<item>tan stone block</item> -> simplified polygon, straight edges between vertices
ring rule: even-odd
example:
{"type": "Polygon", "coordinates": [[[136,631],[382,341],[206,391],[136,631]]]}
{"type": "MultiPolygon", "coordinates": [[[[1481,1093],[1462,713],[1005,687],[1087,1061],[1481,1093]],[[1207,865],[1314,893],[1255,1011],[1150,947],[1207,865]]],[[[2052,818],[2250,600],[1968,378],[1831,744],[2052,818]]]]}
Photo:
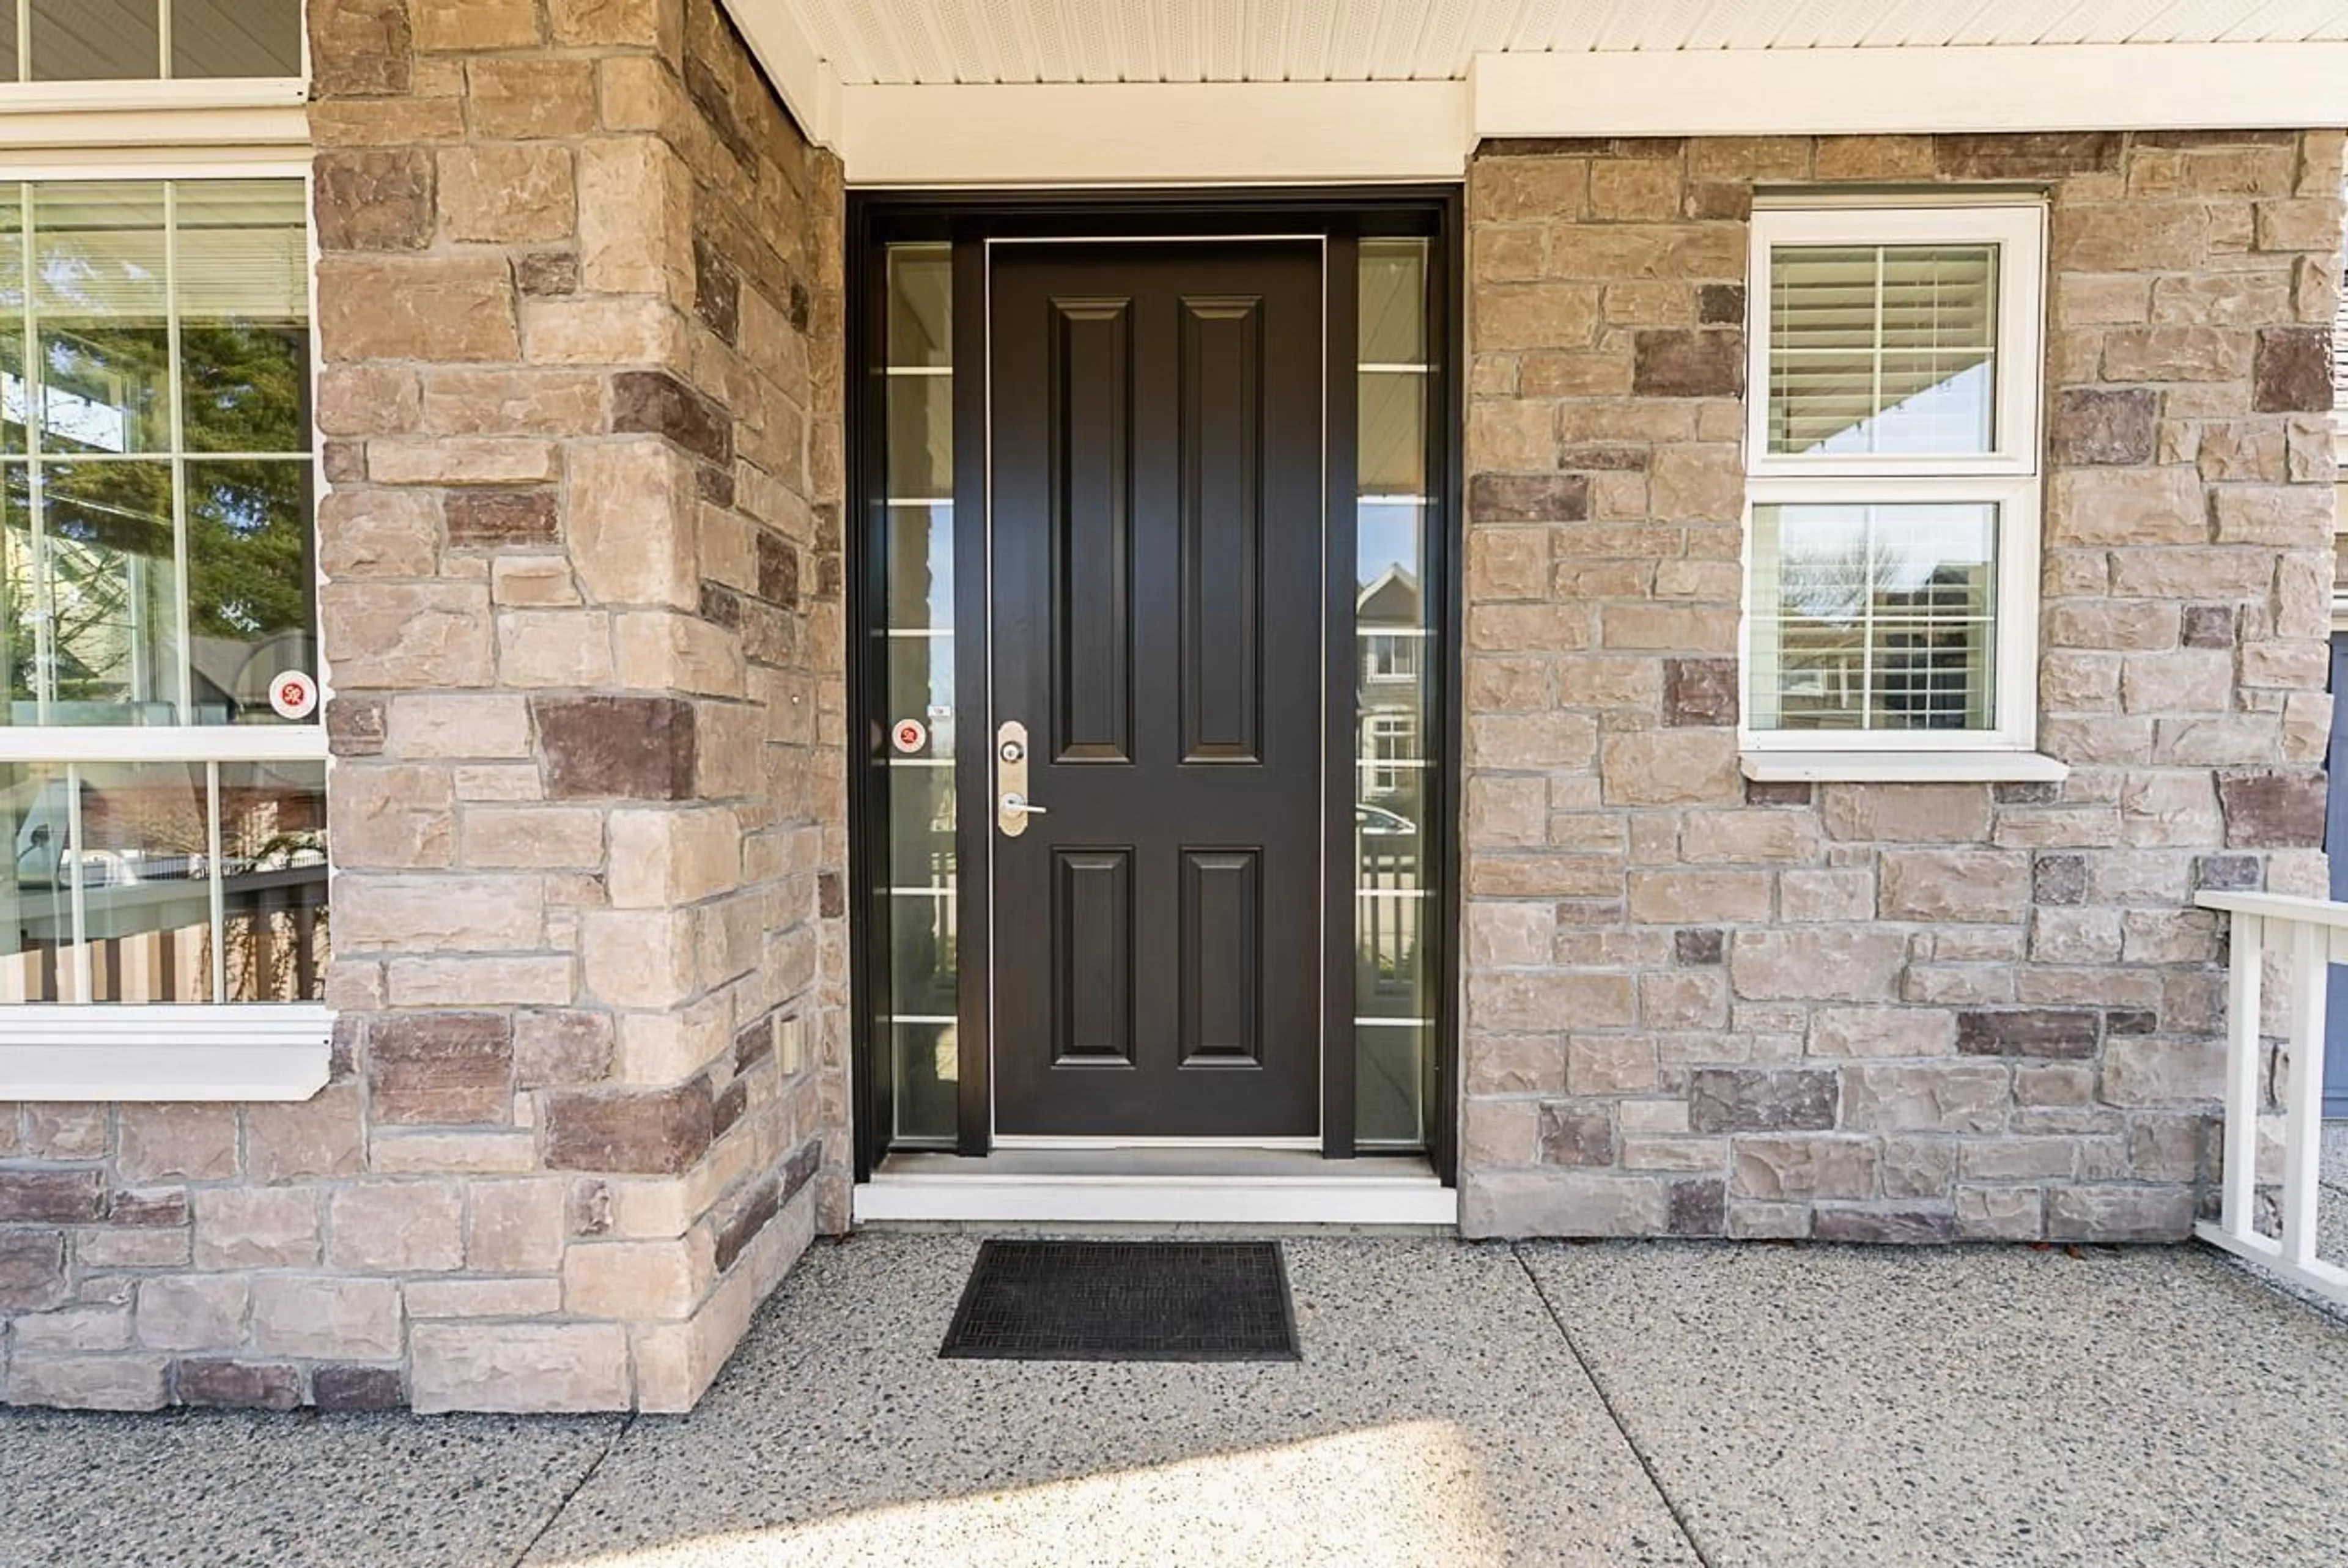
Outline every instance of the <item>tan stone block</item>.
{"type": "Polygon", "coordinates": [[[1467,755],[1471,766],[1479,768],[1579,769],[1589,765],[1599,741],[1596,722],[1587,714],[1561,711],[1529,714],[1499,713],[1469,715],[1467,726],[1467,755]]]}
{"type": "Polygon", "coordinates": [[[170,1364],[166,1357],[114,1355],[52,1357],[18,1354],[6,1368],[5,1399],[12,1404],[67,1409],[135,1411],[159,1409],[167,1403],[166,1381],[170,1364]]]}
{"type": "Polygon", "coordinates": [[[2149,320],[2151,280],[2140,274],[2072,274],[2062,275],[2055,282],[2055,320],[2070,327],[2138,323],[2149,320]]]}
{"type": "Polygon", "coordinates": [[[1681,857],[1694,864],[1776,862],[1812,858],[1818,851],[1818,835],[1815,819],[1807,814],[1773,810],[1735,810],[1690,811],[1682,822],[1681,857]]]}
{"type": "Polygon", "coordinates": [[[378,1361],[395,1359],[401,1354],[402,1314],[397,1285],[388,1280],[264,1276],[252,1282],[252,1347],[263,1353],[335,1360],[378,1361]]]}
{"type": "Polygon", "coordinates": [[[654,48],[673,60],[678,50],[677,30],[679,7],[659,0],[548,0],[548,12],[555,41],[567,46],[608,45],[654,48]]]}
{"type": "Polygon", "coordinates": [[[1779,876],[1779,919],[1788,923],[1819,923],[1872,919],[1875,914],[1875,885],[1871,874],[1864,868],[1807,869],[1788,868],[1779,876]]]}
{"type": "Polygon", "coordinates": [[[509,266],[501,257],[366,258],[328,254],[317,264],[318,333],[329,361],[379,359],[453,362],[511,361],[520,355],[513,291],[509,266]]]}
{"type": "Polygon", "coordinates": [[[317,422],[319,429],[329,436],[350,436],[415,430],[421,417],[419,381],[413,371],[401,367],[360,364],[335,366],[321,370],[317,378],[317,422]]]}
{"type": "Polygon", "coordinates": [[[1890,1001],[1907,956],[1906,941],[1899,932],[1864,928],[1793,927],[1737,932],[1730,948],[1730,975],[1737,996],[1755,1000],[1890,1001]]]}
{"type": "Polygon", "coordinates": [[[2217,540],[2222,544],[2256,544],[2303,549],[2329,548],[2333,538],[2334,504],[2328,487],[2319,485],[2226,486],[2213,490],[2217,540]]]}
{"type": "Polygon", "coordinates": [[[1665,1233],[1669,1217],[1669,1189],[1661,1178],[1570,1171],[1478,1172],[1463,1172],[1461,1233],[1472,1238],[1530,1235],[1552,1236],[1657,1235],[1665,1233]]]}
{"type": "Polygon", "coordinates": [[[492,671],[491,623],[484,584],[449,581],[413,585],[330,582],[319,590],[325,653],[342,689],[405,689],[488,685],[492,671]]]}
{"type": "Polygon", "coordinates": [[[2342,203],[2336,196],[2260,201],[2255,206],[2256,242],[2259,250],[2272,251],[2338,252],[2342,243],[2342,203]]]}
{"type": "Polygon", "coordinates": [[[565,1005],[576,993],[572,959],[565,954],[439,958],[394,956],[386,965],[386,981],[391,1005],[405,1008],[453,1008],[521,1005],[565,1005]]]}
{"type": "Polygon", "coordinates": [[[1831,136],[1819,138],[1815,147],[1815,174],[1819,180],[1931,180],[1938,171],[1933,139],[1928,136],[1831,136]]]}
{"type": "Polygon", "coordinates": [[[542,780],[536,764],[460,765],[451,770],[456,792],[459,801],[510,803],[542,800],[545,796],[542,780]]]}
{"type": "Polygon", "coordinates": [[[1797,1136],[1749,1136],[1733,1140],[1730,1192],[1741,1197],[1857,1199],[1876,1196],[1879,1151],[1873,1140],[1797,1136]]]}
{"type": "Polygon", "coordinates": [[[1547,973],[1543,974],[1492,973],[1468,977],[1468,1011],[1474,1028],[1505,1031],[1552,1031],[1570,1028],[1602,1028],[1632,1023],[1635,1009],[1632,977],[1621,974],[1547,973]]]}
{"type": "Polygon", "coordinates": [[[503,1175],[529,1173],[538,1168],[535,1133],[528,1132],[414,1132],[390,1129],[370,1139],[368,1170],[377,1175],[503,1175]]]}
{"type": "Polygon", "coordinates": [[[689,1317],[714,1280],[714,1267],[706,1257],[699,1257],[690,1237],[673,1240],[583,1243],[572,1245],[562,1257],[561,1275],[564,1310],[572,1316],[628,1320],[675,1319],[689,1317]]]}
{"type": "Polygon", "coordinates": [[[695,485],[689,460],[663,439],[633,438],[575,448],[570,459],[571,513],[568,524],[577,577],[592,601],[697,609],[699,584],[694,545],[695,485]]]}
{"type": "Polygon", "coordinates": [[[623,613],[615,618],[613,632],[618,684],[625,688],[677,691],[714,696],[744,696],[747,673],[740,637],[726,628],[690,615],[646,611],[623,613]]]}
{"type": "Polygon", "coordinates": [[[1622,1145],[1622,1163],[1625,1169],[1689,1173],[1721,1172],[1727,1163],[1728,1143],[1726,1139],[1625,1137],[1622,1145]]]}
{"type": "Polygon", "coordinates": [[[512,436],[390,436],[369,441],[367,450],[368,477],[380,484],[438,486],[515,485],[550,482],[557,477],[557,450],[551,443],[541,439],[512,436]]]}
{"type": "Polygon", "coordinates": [[[0,1146],[34,1159],[77,1160],[99,1158],[107,1153],[112,1133],[109,1109],[101,1104],[35,1102],[24,1106],[22,1144],[7,1142],[13,1129],[9,1113],[0,1112],[0,1146]]]}
{"type": "Polygon", "coordinates": [[[1745,224],[1734,221],[1661,224],[1556,224],[1549,230],[1550,272],[1559,278],[1596,280],[1607,283],[1643,279],[1672,279],[1686,281],[1744,282],[1747,259],[1745,224]]]}
{"type": "Polygon", "coordinates": [[[1488,222],[1580,217],[1584,210],[1590,168],[1589,160],[1577,158],[1542,157],[1535,158],[1477,158],[1469,167],[1469,200],[1478,235],[1488,232],[1488,222]]]}
{"type": "Polygon", "coordinates": [[[520,695],[423,692],[395,697],[388,705],[387,752],[403,759],[449,758],[525,758],[530,752],[527,702],[520,695]]]}
{"type": "Polygon", "coordinates": [[[590,140],[578,147],[578,217],[582,279],[587,288],[599,292],[655,294],[681,302],[691,300],[694,276],[691,220],[693,181],[690,172],[666,142],[654,138],[627,137],[590,140]]]}
{"type": "Polygon", "coordinates": [[[2055,273],[2107,273],[2197,271],[2202,266],[2215,233],[2212,210],[2203,201],[2126,200],[2083,204],[2057,204],[2053,211],[2050,261],[2055,273]]]}
{"type": "Polygon", "coordinates": [[[327,1261],[335,1268],[370,1273],[432,1272],[455,1270],[463,1265],[461,1187],[454,1181],[406,1181],[355,1184],[330,1194],[327,1261]]]}
{"type": "Polygon", "coordinates": [[[1916,1007],[1828,1007],[1818,1009],[1811,1016],[1807,1049],[1816,1057],[1852,1058],[1924,1057],[1953,1055],[1956,1048],[1955,1016],[1948,1010],[1916,1007]]]}
{"type": "Polygon", "coordinates": [[[489,951],[536,948],[543,937],[543,893],[537,877],[518,876],[438,876],[357,875],[336,878],[333,909],[337,947],[345,951],[489,951]]]}
{"type": "Polygon", "coordinates": [[[1853,1066],[1843,1070],[1841,1125],[1850,1129],[1880,1132],[1927,1131],[1969,1133],[1992,1133],[2003,1128],[2012,1096],[2007,1069],[1998,1063],[1904,1063],[1853,1066]]]}
{"type": "Polygon", "coordinates": [[[477,50],[526,47],[542,41],[535,0],[410,0],[413,36],[417,49],[438,51],[477,50]]]}
{"type": "Polygon", "coordinates": [[[1641,650],[1684,654],[1734,653],[1737,644],[1739,612],[1736,606],[1702,607],[1654,604],[1608,604],[1601,609],[1601,646],[1611,650],[1641,650]]]}
{"type": "Polygon", "coordinates": [[[1668,1030],[1720,1030],[1727,1026],[1729,1010],[1725,975],[1717,968],[1648,973],[1637,977],[1641,1022],[1645,1028],[1668,1030]]]}
{"type": "Polygon", "coordinates": [[[2021,851],[1984,850],[1886,849],[1880,856],[1879,907],[1883,918],[1930,922],[2011,921],[2024,918],[2031,900],[2030,855],[2021,851]]]}
{"type": "MultiPolygon", "coordinates": [[[[521,304],[521,339],[529,362],[541,365],[654,364],[685,367],[692,361],[685,317],[664,300],[647,297],[625,298],[585,297],[528,299],[521,304]]],[[[510,354],[469,355],[476,358],[513,358],[510,354]]]]}
{"type": "Polygon", "coordinates": [[[555,1279],[496,1280],[456,1278],[411,1280],[404,1285],[404,1299],[409,1319],[492,1317],[551,1317],[561,1312],[561,1286],[555,1279]]]}
{"type": "Polygon", "coordinates": [[[2249,375],[2254,340],[2247,333],[2215,325],[2158,325],[2116,328],[2104,333],[2102,369],[2104,379],[2115,383],[2230,382],[2249,375]]]}
{"type": "Polygon", "coordinates": [[[235,1275],[146,1278],[137,1285],[137,1332],[139,1344],[153,1350],[234,1350],[242,1343],[249,1291],[247,1280],[235,1275]]]}
{"type": "Polygon", "coordinates": [[[1770,911],[1770,879],[1767,873],[1754,871],[1676,870],[1671,871],[1632,871],[1627,881],[1630,910],[1632,919],[1653,924],[1686,925],[1766,921],[1770,911]]]}
{"type": "Polygon", "coordinates": [[[1468,613],[1468,645],[1477,651],[1548,653],[1588,648],[1591,640],[1590,609],[1581,605],[1506,604],[1472,607],[1468,613]]]}
{"type": "Polygon", "coordinates": [[[568,239],[576,224],[577,213],[570,149],[562,145],[527,144],[472,145],[444,149],[438,154],[438,201],[444,236],[454,241],[500,243],[541,243],[568,239]]]}
{"type": "Polygon", "coordinates": [[[603,379],[589,372],[564,368],[448,368],[428,372],[422,382],[422,421],[427,431],[448,436],[582,436],[598,433],[605,426],[603,379]]]}
{"type": "Polygon", "coordinates": [[[1548,842],[1547,782],[1540,778],[1481,777],[1469,780],[1467,786],[1467,843],[1477,847],[1537,847],[1548,842]]]}
{"type": "Polygon", "coordinates": [[[1573,352],[1543,351],[1523,354],[1514,395],[1530,400],[1568,397],[1627,395],[1632,388],[1633,358],[1626,347],[1573,352]]]}
{"type": "Polygon", "coordinates": [[[1745,582],[1742,563],[1731,560],[1665,560],[1656,562],[1653,592],[1660,599],[1692,599],[1729,604],[1737,601],[1745,582]]]}
{"type": "Polygon", "coordinates": [[[1622,896],[1624,870],[1620,853],[1573,855],[1498,855],[1483,853],[1469,856],[1468,873],[1468,890],[1476,897],[1498,897],[1603,898],[1622,896]]]}
{"type": "MultiPolygon", "coordinates": [[[[1486,527],[1472,531],[1468,539],[1468,595],[1473,603],[1511,599],[1541,600],[1549,595],[1550,567],[1548,528],[1486,527]]],[[[1545,436],[1553,454],[1555,445],[1553,433],[1545,436]]]]}
{"type": "Polygon", "coordinates": [[[455,837],[454,798],[448,772],[445,768],[412,765],[381,765],[347,760],[332,774],[333,849],[338,866],[404,869],[446,866],[453,862],[455,837]]]}
{"type": "Polygon", "coordinates": [[[477,868],[598,869],[604,861],[604,813],[594,807],[532,805],[509,808],[478,807],[466,812],[462,841],[466,866],[477,868]]]}
{"type": "Polygon", "coordinates": [[[521,556],[499,555],[491,561],[491,597],[496,605],[540,608],[575,606],[582,602],[566,559],[557,556],[521,556]]]}
{"type": "Polygon", "coordinates": [[[435,1322],[417,1324],[409,1334],[411,1407],[420,1415],[457,1410],[525,1413],[614,1410],[629,1408],[631,1394],[625,1332],[618,1324],[494,1324],[435,1322]]]}
{"type": "Polygon", "coordinates": [[[1466,916],[1468,961],[1473,968],[1527,968],[1548,964],[1557,927],[1553,906],[1544,903],[1508,903],[1479,899],[1469,904],[1466,916]]]}
{"type": "Polygon", "coordinates": [[[1958,843],[1986,838],[1991,826],[1991,793],[1985,784],[1859,784],[1822,786],[1818,793],[1823,824],[1829,838],[1891,843],[1958,843]]]}
{"type": "MultiPolygon", "coordinates": [[[[77,1259],[85,1269],[159,1268],[187,1268],[192,1262],[191,1235],[186,1228],[149,1229],[101,1229],[85,1232],[76,1244],[77,1259]]],[[[26,1326],[38,1319],[20,1317],[15,1328],[19,1348],[30,1348],[26,1339],[26,1326]]],[[[101,1348],[97,1345],[80,1345],[73,1348],[101,1348]]]]}
{"type": "Polygon", "coordinates": [[[683,910],[587,911],[581,919],[581,953],[583,974],[590,994],[611,1006],[624,1008],[667,1008],[683,1000],[698,989],[698,968],[693,923],[683,910]]]}
{"type": "Polygon", "coordinates": [[[2050,543],[2081,545],[2196,545],[2207,542],[2209,531],[2203,489],[2197,473],[2188,468],[2096,467],[2058,470],[2051,480],[2048,530],[2050,543]]]}
{"type": "Polygon", "coordinates": [[[57,1352],[126,1350],[132,1344],[131,1316],[128,1306],[108,1305],[65,1308],[15,1317],[12,1331],[14,1352],[19,1357],[57,1352]]]}
{"type": "Polygon", "coordinates": [[[319,1190],[313,1187],[198,1189],[191,1194],[194,1228],[194,1260],[198,1269],[213,1270],[314,1266],[320,1261],[319,1190]]]}
{"type": "Polygon", "coordinates": [[[528,689],[609,686],[614,671],[610,619],[602,614],[563,610],[529,610],[499,612],[497,619],[499,679],[502,685],[528,689]]]}
{"type": "Polygon", "coordinates": [[[614,810],[609,817],[612,854],[608,885],[614,908],[664,907],[692,903],[742,885],[742,837],[739,822],[730,808],[673,810],[614,810]]]}
{"type": "Polygon", "coordinates": [[[1652,515],[1659,519],[1734,521],[1742,517],[1745,491],[1743,462],[1740,451],[1732,445],[1667,446],[1655,450],[1652,456],[1649,488],[1652,515]]]}
{"type": "Polygon", "coordinates": [[[439,514],[436,497],[394,490],[335,489],[321,497],[316,507],[321,569],[330,578],[430,578],[437,572],[439,540],[439,514]]]}
{"type": "Polygon", "coordinates": [[[314,1177],[339,1177],[356,1173],[366,1163],[366,1135],[361,1091],[355,1083],[335,1083],[321,1090],[307,1102],[293,1103],[254,1103],[244,1108],[247,1173],[252,1181],[271,1184],[314,1177]]]}
{"type": "Polygon", "coordinates": [[[1663,220],[1679,217],[1683,178],[1677,159],[1607,159],[1593,160],[1589,170],[1589,210],[1594,219],[1625,220],[1663,220]]]}
{"type": "Polygon", "coordinates": [[[1601,289],[1594,283],[1550,281],[1516,284],[1488,284],[1478,290],[1473,302],[1471,321],[1474,346],[1478,353],[1522,351],[1528,349],[1586,349],[1595,346],[1601,315],[1601,289]]]}
{"type": "Polygon", "coordinates": [[[1735,734],[1728,730],[1691,729],[1626,733],[1604,737],[1601,766],[1604,798],[1609,804],[1661,804],[1715,802],[1736,798],[1741,787],[1735,734]]]}
{"type": "Polygon", "coordinates": [[[236,1108],[230,1104],[125,1104],[117,1112],[118,1128],[115,1171],[119,1181],[134,1186],[177,1181],[210,1182],[229,1179],[239,1173],[236,1108]]]}
{"type": "Polygon", "coordinates": [[[1539,278],[1545,263],[1545,231],[1538,227],[1500,227],[1478,224],[1469,233],[1472,276],[1479,282],[1522,282],[1539,278]]]}
{"type": "Polygon", "coordinates": [[[469,1269],[482,1274],[547,1274],[560,1265],[566,1235],[566,1182],[557,1179],[476,1182],[471,1187],[466,1259],[469,1269]]]}
{"type": "Polygon", "coordinates": [[[593,128],[596,117],[595,72],[592,61],[570,59],[497,57],[467,62],[467,108],[474,136],[485,139],[523,139],[582,136],[593,128]]]}

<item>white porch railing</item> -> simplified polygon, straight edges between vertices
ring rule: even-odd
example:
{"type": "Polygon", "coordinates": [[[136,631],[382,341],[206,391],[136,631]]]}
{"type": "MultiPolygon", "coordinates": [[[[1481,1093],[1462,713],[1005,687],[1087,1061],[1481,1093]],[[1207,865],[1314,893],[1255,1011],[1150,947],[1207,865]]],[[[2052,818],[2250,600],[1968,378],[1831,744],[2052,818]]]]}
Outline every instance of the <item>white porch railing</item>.
{"type": "Polygon", "coordinates": [[[2199,1236],[2332,1300],[2348,1304],[2348,1270],[2317,1257],[2327,999],[2330,964],[2348,961],[2348,905],[2305,897],[2249,893],[2204,893],[2196,899],[2201,907],[2228,913],[2231,922],[2220,1219],[2196,1226],[2199,1236]],[[2281,1139],[2279,1238],[2259,1229],[2259,1157],[2262,1117],[2268,1112],[2266,988],[2271,959],[2279,972],[2283,997],[2283,1057],[2273,1072],[2280,1084],[2281,1139]]]}

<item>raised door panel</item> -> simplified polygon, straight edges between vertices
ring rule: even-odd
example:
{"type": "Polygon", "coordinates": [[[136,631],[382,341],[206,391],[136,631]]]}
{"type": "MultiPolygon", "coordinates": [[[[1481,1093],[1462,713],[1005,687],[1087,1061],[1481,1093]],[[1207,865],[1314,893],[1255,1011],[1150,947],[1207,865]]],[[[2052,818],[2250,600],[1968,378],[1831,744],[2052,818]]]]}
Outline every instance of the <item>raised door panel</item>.
{"type": "Polygon", "coordinates": [[[1180,302],[1180,387],[1181,758],[1186,763],[1252,763],[1262,761],[1263,691],[1263,302],[1256,297],[1185,297],[1180,302]]]}
{"type": "Polygon", "coordinates": [[[1267,934],[1263,916],[1262,853],[1260,849],[1185,849],[1180,852],[1179,968],[1181,1004],[1181,1060],[1185,1065],[1257,1066],[1262,1061],[1262,964],[1267,934]]]}
{"type": "Polygon", "coordinates": [[[1134,357],[1129,299],[1053,301],[1051,538],[1054,561],[1053,681],[1056,690],[1055,757],[1063,762],[1128,762],[1134,755],[1134,535],[1132,420],[1134,357]]]}

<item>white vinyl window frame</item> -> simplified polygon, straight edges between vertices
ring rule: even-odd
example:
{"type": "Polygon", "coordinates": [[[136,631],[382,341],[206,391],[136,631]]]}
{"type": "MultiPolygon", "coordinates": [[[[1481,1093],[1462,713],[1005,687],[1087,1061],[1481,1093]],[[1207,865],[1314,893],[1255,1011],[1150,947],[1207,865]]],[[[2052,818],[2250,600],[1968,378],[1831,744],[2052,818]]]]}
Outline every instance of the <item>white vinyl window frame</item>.
{"type": "MultiPolygon", "coordinates": [[[[310,1099],[329,1080],[333,1013],[323,1002],[76,1003],[0,1003],[0,1102],[291,1102],[310,1099]]],[[[283,179],[303,182],[304,213],[315,212],[302,83],[129,81],[118,83],[0,84],[0,138],[20,138],[0,153],[0,183],[283,179]]],[[[237,763],[314,760],[333,771],[324,717],[303,726],[0,726],[0,764],[237,763]]],[[[312,408],[316,407],[316,241],[314,218],[306,225],[311,331],[312,408]]],[[[322,441],[311,431],[314,498],[326,495],[322,441]]],[[[333,690],[322,649],[317,677],[321,716],[333,690]]]]}
{"type": "Polygon", "coordinates": [[[1752,218],[1747,299],[1747,410],[1743,611],[1740,629],[1740,746],[1746,777],[1765,781],[2050,780],[2065,776],[2064,765],[2035,752],[2041,535],[2046,208],[2035,198],[2000,202],[1756,206],[1752,218]],[[1972,730],[1838,731],[1765,730],[1754,728],[1755,508],[1767,506],[1985,505],[1997,508],[1991,726],[1972,730]],[[1772,252],[1792,247],[1995,246],[1997,253],[1992,446],[1980,454],[1773,454],[1768,448],[1772,252]]]}

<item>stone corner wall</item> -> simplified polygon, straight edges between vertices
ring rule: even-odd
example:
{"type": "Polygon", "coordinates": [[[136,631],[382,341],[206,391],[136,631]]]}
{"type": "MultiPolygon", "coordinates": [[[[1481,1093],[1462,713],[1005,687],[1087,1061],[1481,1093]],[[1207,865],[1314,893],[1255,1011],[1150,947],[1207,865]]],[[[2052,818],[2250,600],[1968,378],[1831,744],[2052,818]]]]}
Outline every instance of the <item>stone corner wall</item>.
{"type": "Polygon", "coordinates": [[[318,413],[331,490],[318,507],[329,708],[336,1045],[333,1082],[303,1105],[0,1106],[0,1352],[9,1402],[67,1405],[564,1409],[689,1408],[812,1234],[846,1228],[848,1174],[840,379],[842,192],[836,161],[798,137],[712,0],[312,0],[321,364],[318,413]]]}
{"type": "Polygon", "coordinates": [[[2205,886],[2322,893],[2333,465],[2324,344],[2340,277],[2342,134],[2333,131],[1486,143],[1469,172],[1471,380],[1468,420],[1464,1227],[1472,1235],[1664,1235],[1872,1241],[2172,1239],[2187,1235],[2213,1171],[2223,994],[2221,927],[2189,902],[2205,886]],[[1848,181],[1945,190],[1982,181],[2037,183],[2051,206],[2039,743],[2073,771],[2058,784],[1760,785],[1741,779],[1736,743],[1748,217],[1755,190],[1848,181]]]}

